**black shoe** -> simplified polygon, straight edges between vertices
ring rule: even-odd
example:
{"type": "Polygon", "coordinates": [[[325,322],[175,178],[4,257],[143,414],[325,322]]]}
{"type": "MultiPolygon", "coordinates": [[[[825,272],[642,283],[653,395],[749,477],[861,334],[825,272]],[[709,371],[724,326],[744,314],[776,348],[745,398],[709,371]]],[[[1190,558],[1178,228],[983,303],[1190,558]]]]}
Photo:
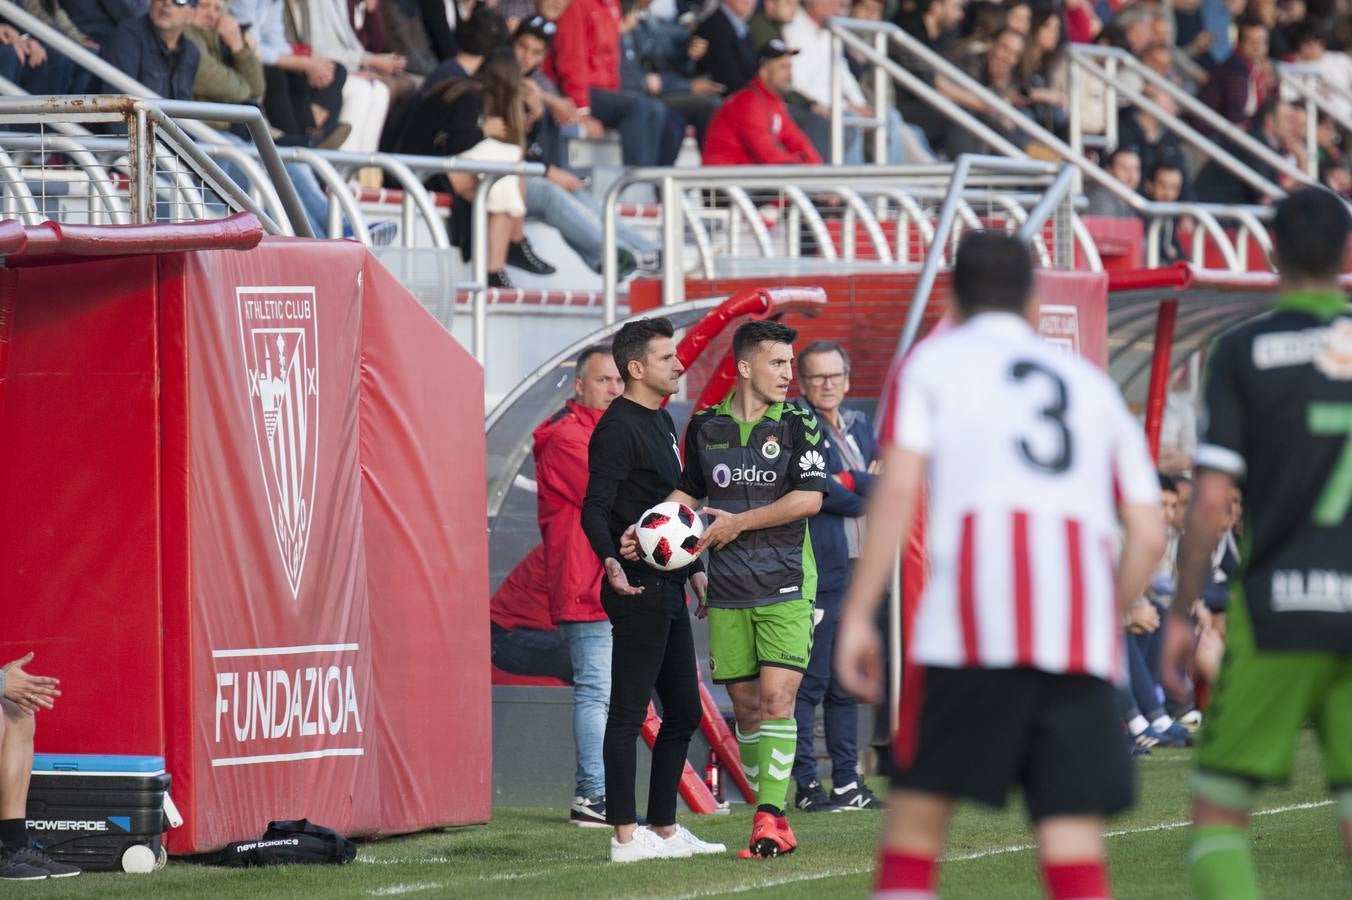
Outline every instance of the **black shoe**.
{"type": "Polygon", "coordinates": [[[520,242],[510,243],[506,259],[507,264],[531,273],[541,275],[554,275],[557,269],[543,260],[536,254],[528,239],[524,238],[520,242]]]}
{"type": "Polygon", "coordinates": [[[842,812],[842,808],[828,797],[819,781],[814,780],[805,786],[799,785],[796,792],[795,807],[801,812],[842,812]]]}
{"type": "Polygon", "coordinates": [[[76,866],[56,861],[42,849],[31,844],[29,846],[12,851],[12,858],[23,864],[45,872],[48,877],[55,878],[61,878],[77,876],[81,874],[82,870],[76,866]]]}
{"type": "Polygon", "coordinates": [[[885,804],[864,785],[858,782],[849,784],[844,790],[832,789],[831,800],[844,810],[885,810],[885,804]]]}
{"type": "Polygon", "coordinates": [[[510,289],[514,289],[514,286],[504,269],[494,272],[489,272],[487,285],[489,288],[510,289]]]}
{"type": "Polygon", "coordinates": [[[570,820],[573,824],[583,827],[609,827],[606,822],[606,809],[604,797],[587,798],[580,796],[576,796],[570,808],[570,820]]]}
{"type": "Polygon", "coordinates": [[[46,870],[30,864],[19,857],[20,849],[0,847],[0,881],[30,881],[43,880],[49,877],[46,870]]]}

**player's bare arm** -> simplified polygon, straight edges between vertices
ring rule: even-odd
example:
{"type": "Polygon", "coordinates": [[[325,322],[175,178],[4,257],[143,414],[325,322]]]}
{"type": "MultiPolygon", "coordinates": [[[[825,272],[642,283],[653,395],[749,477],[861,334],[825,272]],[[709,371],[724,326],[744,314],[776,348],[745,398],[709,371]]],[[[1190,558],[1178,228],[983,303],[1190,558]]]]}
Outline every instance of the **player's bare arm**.
{"type": "Polygon", "coordinates": [[[1196,474],[1194,492],[1179,549],[1177,591],[1165,625],[1164,644],[1162,649],[1161,680],[1167,692],[1177,697],[1187,692],[1185,686],[1179,683],[1181,671],[1193,669],[1195,645],[1191,611],[1212,573],[1211,556],[1226,516],[1235,487],[1234,479],[1230,475],[1213,470],[1202,469],[1196,474]]]}
{"type": "Polygon", "coordinates": [[[842,686],[862,702],[879,702],[883,695],[882,653],[880,637],[873,622],[897,552],[909,535],[923,484],[925,457],[913,451],[891,446],[884,451],[881,473],[874,482],[868,504],[869,527],[865,535],[865,542],[842,606],[836,639],[835,672],[842,686]]]}
{"type": "Polygon", "coordinates": [[[736,540],[743,532],[771,528],[815,515],[820,509],[823,495],[820,491],[794,490],[768,505],[754,508],[735,514],[709,507],[702,509],[709,521],[698,548],[700,552],[709,548],[719,550],[736,540]]]}

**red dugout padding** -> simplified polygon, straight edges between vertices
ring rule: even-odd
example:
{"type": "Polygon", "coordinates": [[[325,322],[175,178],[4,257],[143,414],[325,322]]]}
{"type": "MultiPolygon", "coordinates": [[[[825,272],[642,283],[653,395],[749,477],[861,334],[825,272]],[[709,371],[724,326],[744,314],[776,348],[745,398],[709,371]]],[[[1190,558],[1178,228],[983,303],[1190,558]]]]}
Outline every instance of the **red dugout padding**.
{"type": "Polygon", "coordinates": [[[486,538],[480,518],[462,512],[485,507],[482,442],[456,439],[465,422],[481,419],[482,370],[357,243],[274,240],[247,252],[215,250],[91,261],[68,259],[0,274],[0,496],[8,515],[0,533],[0,657],[38,651],[32,670],[63,678],[63,701],[39,720],[39,750],[165,755],[186,825],[170,837],[173,852],[204,851],[258,833],[269,819],[305,816],[355,835],[486,820],[490,804],[486,538]]]}

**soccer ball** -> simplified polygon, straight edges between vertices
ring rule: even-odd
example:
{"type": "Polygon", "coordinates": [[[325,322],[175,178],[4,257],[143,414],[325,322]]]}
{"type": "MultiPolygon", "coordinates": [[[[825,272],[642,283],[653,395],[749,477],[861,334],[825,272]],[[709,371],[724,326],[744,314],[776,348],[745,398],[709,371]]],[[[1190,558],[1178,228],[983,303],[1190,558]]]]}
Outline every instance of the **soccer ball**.
{"type": "Polygon", "coordinates": [[[699,516],[686,505],[672,501],[660,503],[643,513],[636,528],[641,555],[644,561],[654,568],[663,571],[674,571],[685,567],[697,559],[696,548],[705,527],[699,516]]]}

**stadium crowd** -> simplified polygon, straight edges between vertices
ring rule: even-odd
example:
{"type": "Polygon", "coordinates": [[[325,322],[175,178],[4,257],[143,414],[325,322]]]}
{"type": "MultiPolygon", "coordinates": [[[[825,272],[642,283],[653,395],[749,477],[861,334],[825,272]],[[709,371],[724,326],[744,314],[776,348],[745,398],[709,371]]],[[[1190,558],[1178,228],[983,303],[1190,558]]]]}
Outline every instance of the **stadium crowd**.
{"type": "MultiPolygon", "coordinates": [[[[491,285],[510,286],[508,266],[547,276],[555,270],[525,239],[525,219],[555,226],[585,264],[600,270],[600,209],[582,172],[570,170],[569,142],[616,136],[626,166],[670,165],[696,148],[705,164],[815,164],[829,156],[829,82],[823,75],[837,68],[846,105],[845,163],[921,162],[985,148],[921,98],[887,81],[887,97],[875,98],[870,62],[847,52],[834,59],[826,21],[831,15],[891,21],[1047,130],[1064,137],[1069,124],[1069,44],[1095,43],[1123,49],[1297,166],[1307,165],[1305,106],[1276,78],[1277,61],[1310,65],[1330,87],[1352,90],[1352,9],[1331,0],[1003,0],[548,0],[23,0],[26,10],[165,97],[260,105],[279,143],[359,151],[383,150],[497,161],[535,160],[549,166],[545,177],[502,181],[488,196],[491,285]],[[887,159],[872,160],[865,130],[873,123],[887,131],[887,159]],[[877,120],[874,100],[887,111],[877,120]]],[[[1116,113],[1117,148],[1099,161],[1116,177],[1151,200],[1262,203],[1252,186],[1184,145],[1175,132],[1138,105],[1107,111],[1100,79],[1083,78],[1081,127],[1086,134],[1104,133],[1116,113]]],[[[0,74],[33,93],[76,93],[101,89],[95,78],[64,55],[7,24],[0,24],[0,74]]],[[[1035,156],[1046,151],[999,112],[896,43],[893,58],[947,98],[1035,156]]],[[[1344,196],[1352,196],[1352,174],[1342,129],[1327,116],[1316,122],[1319,179],[1344,196]]],[[[454,196],[451,234],[467,257],[474,178],[459,176],[431,182],[454,196]]],[[[656,242],[638,231],[621,228],[619,262],[621,276],[662,265],[656,242]]],[[[314,226],[326,220],[324,192],[308,168],[291,169],[314,226]]],[[[1091,214],[1130,217],[1132,209],[1105,189],[1089,190],[1091,214]]],[[[1230,146],[1257,174],[1289,187],[1269,162],[1230,146]]],[[[1145,97],[1170,116],[1179,112],[1173,96],[1146,84],[1145,97]]],[[[1183,245],[1172,226],[1164,238],[1165,261],[1182,255],[1183,245]]],[[[378,186],[379,170],[362,171],[364,185],[378,186]]],[[[389,240],[398,226],[388,222],[374,237],[389,240]]],[[[1140,76],[1125,70],[1120,79],[1140,88],[1140,76]]],[[[235,125],[231,140],[248,139],[235,125]]]]}

